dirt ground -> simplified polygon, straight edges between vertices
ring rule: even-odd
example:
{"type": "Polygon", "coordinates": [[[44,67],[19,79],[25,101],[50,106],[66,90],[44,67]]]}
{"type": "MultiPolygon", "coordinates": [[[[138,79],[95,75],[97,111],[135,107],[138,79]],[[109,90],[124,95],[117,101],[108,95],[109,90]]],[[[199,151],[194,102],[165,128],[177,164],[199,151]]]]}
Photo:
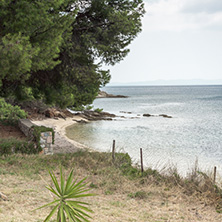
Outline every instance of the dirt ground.
{"type": "Polygon", "coordinates": [[[19,139],[25,139],[26,137],[17,127],[13,126],[6,126],[0,123],[0,138],[9,138],[11,137],[19,139]]]}
{"type": "MultiPolygon", "coordinates": [[[[98,194],[97,196],[84,199],[89,203],[91,208],[94,212],[90,221],[103,222],[194,222],[198,221],[207,222],[217,222],[222,221],[222,215],[217,213],[216,212],[214,206],[209,206],[202,200],[197,201],[182,195],[177,190],[169,192],[163,189],[150,186],[144,189],[150,195],[144,199],[130,198],[127,190],[136,190],[137,186],[129,187],[126,181],[121,185],[125,187],[125,192],[115,192],[113,195],[105,193],[103,189],[98,188],[92,189],[92,192],[98,194]]],[[[31,211],[50,201],[53,201],[53,198],[49,191],[45,188],[45,184],[50,183],[49,177],[45,174],[39,175],[39,178],[22,177],[21,176],[6,174],[0,174],[0,189],[8,198],[7,202],[0,199],[0,221],[13,222],[42,222],[50,211],[50,207],[35,211],[31,211]]],[[[78,170],[77,174],[79,178],[86,176],[86,171],[78,170]]],[[[92,180],[91,175],[88,180],[92,180]]]]}

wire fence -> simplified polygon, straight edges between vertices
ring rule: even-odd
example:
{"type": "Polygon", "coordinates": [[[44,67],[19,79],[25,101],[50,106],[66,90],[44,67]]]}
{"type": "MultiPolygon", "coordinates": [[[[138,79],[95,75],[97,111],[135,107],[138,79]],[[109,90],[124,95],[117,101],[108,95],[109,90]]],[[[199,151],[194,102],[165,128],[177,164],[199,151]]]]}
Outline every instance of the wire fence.
{"type": "MultiPolygon", "coordinates": [[[[190,162],[189,166],[184,160],[182,164],[181,165],[181,160],[179,164],[178,164],[171,162],[167,158],[167,156],[163,161],[163,157],[158,159],[156,156],[148,152],[144,152],[143,148],[138,148],[137,156],[136,158],[131,156],[131,158],[135,166],[141,169],[142,174],[143,173],[145,169],[149,168],[156,169],[163,173],[166,172],[173,171],[171,172],[176,172],[183,176],[185,176],[190,173],[194,172],[206,172],[212,179],[215,184],[218,177],[219,178],[221,182],[221,176],[220,176],[222,171],[221,166],[212,166],[208,165],[207,169],[202,169],[200,165],[199,167],[199,161],[197,156],[194,161],[190,161],[190,162]],[[154,156],[156,157],[152,157],[152,155],[154,156]]],[[[124,149],[119,149],[121,150],[116,149],[116,142],[117,141],[113,140],[112,145],[112,158],[114,163],[115,161],[115,153],[118,152],[125,152],[124,149]]]]}

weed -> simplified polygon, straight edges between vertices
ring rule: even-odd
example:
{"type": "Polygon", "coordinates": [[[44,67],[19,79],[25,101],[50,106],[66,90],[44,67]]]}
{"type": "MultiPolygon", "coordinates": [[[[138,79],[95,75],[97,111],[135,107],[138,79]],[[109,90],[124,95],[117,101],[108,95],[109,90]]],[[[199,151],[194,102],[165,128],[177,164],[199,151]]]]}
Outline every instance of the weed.
{"type": "Polygon", "coordinates": [[[118,207],[124,207],[127,205],[119,201],[112,201],[109,203],[113,206],[118,207]]]}
{"type": "Polygon", "coordinates": [[[112,195],[113,193],[113,191],[107,190],[105,191],[105,195],[112,195]]]}
{"type": "Polygon", "coordinates": [[[136,191],[138,192],[128,194],[128,197],[132,198],[145,199],[152,193],[148,193],[144,191],[136,191]]]}
{"type": "Polygon", "coordinates": [[[92,182],[93,183],[90,183],[89,187],[92,188],[98,188],[98,185],[97,185],[92,182]]]}

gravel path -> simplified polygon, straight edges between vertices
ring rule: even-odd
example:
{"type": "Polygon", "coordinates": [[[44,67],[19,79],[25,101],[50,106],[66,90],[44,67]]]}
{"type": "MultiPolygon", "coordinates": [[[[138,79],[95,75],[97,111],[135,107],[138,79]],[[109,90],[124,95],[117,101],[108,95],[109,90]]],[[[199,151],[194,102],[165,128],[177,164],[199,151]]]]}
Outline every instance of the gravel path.
{"type": "MultiPolygon", "coordinates": [[[[66,127],[71,126],[69,125],[77,124],[76,120],[77,121],[79,121],[84,118],[82,118],[77,116],[77,117],[62,119],[63,118],[55,119],[50,118],[39,121],[31,121],[35,124],[40,126],[42,125],[44,126],[53,128],[55,132],[55,141],[53,147],[53,152],[56,153],[71,153],[76,152],[80,150],[90,150],[89,148],[73,140],[69,139],[66,135],[66,130],[65,132],[66,127]]],[[[83,119],[86,121],[88,120],[83,119]]]]}

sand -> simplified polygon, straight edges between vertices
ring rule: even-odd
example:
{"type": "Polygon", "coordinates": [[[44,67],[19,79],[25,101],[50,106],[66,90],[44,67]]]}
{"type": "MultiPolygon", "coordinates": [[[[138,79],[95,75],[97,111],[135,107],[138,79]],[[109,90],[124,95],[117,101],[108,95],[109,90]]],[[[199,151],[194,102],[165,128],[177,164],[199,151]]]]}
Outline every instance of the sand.
{"type": "Polygon", "coordinates": [[[53,147],[53,152],[56,153],[71,153],[79,151],[80,149],[89,151],[93,150],[86,146],[68,138],[66,135],[66,128],[71,125],[76,124],[78,124],[77,120],[78,121],[82,120],[86,121],[88,120],[81,118],[83,117],[76,116],[71,118],[70,117],[65,119],[61,118],[54,119],[52,118],[48,118],[43,120],[37,121],[31,121],[35,124],[39,126],[44,126],[53,128],[55,132],[55,141],[53,147]]]}

